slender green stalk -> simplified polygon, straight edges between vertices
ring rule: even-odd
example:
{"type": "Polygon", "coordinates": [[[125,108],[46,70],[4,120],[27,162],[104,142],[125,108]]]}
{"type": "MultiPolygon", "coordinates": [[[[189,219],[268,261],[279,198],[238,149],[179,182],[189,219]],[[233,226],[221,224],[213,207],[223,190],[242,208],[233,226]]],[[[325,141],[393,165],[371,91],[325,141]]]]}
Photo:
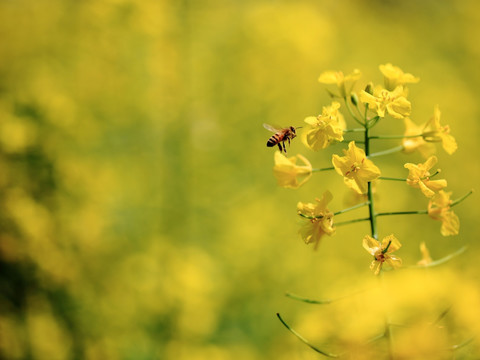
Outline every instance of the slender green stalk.
{"type": "Polygon", "coordinates": [[[366,290],[361,290],[354,293],[342,296],[334,299],[314,300],[306,298],[290,293],[286,293],[285,295],[295,300],[296,300],[311,304],[321,304],[319,305],[325,304],[329,304],[336,301],[342,300],[349,297],[356,295],[365,291],[366,290]]]}
{"type": "Polygon", "coordinates": [[[332,170],[336,169],[333,167],[327,167],[323,168],[317,168],[310,170],[313,172],[319,172],[332,170]]]}
{"type": "Polygon", "coordinates": [[[400,215],[411,215],[426,214],[429,212],[426,210],[416,210],[414,211],[403,211],[387,212],[377,213],[376,216],[381,216],[400,215]]]}
{"type": "Polygon", "coordinates": [[[371,136],[370,139],[395,139],[412,138],[421,137],[424,135],[420,134],[418,135],[385,135],[371,136]]]}
{"type": "MultiPolygon", "coordinates": [[[[382,180],[399,181],[406,181],[409,179],[403,178],[383,177],[382,177],[377,178],[382,180]]],[[[426,180],[431,178],[437,175],[442,171],[438,170],[436,172],[431,175],[420,178],[420,180],[426,180]]],[[[467,194],[466,196],[470,195],[471,194],[467,194]]],[[[463,198],[462,199],[463,201],[463,198]]]]}
{"type": "Polygon", "coordinates": [[[413,265],[406,268],[425,268],[438,266],[443,264],[449,261],[455,257],[462,254],[462,253],[466,251],[467,248],[468,247],[464,246],[459,249],[453,253],[450,254],[442,258],[432,262],[425,265],[413,265]]]}
{"type": "Polygon", "coordinates": [[[370,217],[365,217],[367,218],[362,218],[350,220],[345,221],[341,222],[335,223],[336,226],[342,226],[358,222],[369,221],[370,221],[370,217]]]}
{"type": "Polygon", "coordinates": [[[309,216],[304,214],[300,212],[299,211],[298,215],[304,218],[311,220],[315,220],[320,219],[324,217],[323,215],[313,216],[309,216]]]}
{"type": "Polygon", "coordinates": [[[355,141],[356,144],[364,144],[364,141],[354,140],[345,140],[345,139],[339,142],[344,143],[350,143],[351,141],[355,141]]]}
{"type": "Polygon", "coordinates": [[[334,213],[335,216],[349,211],[354,210],[361,207],[365,206],[369,204],[369,202],[363,202],[365,203],[358,204],[354,206],[347,208],[341,210],[334,213]]]}
{"type": "Polygon", "coordinates": [[[408,179],[404,178],[400,178],[386,177],[381,177],[383,176],[379,177],[378,179],[383,180],[396,181],[400,181],[404,182],[408,179]]]}
{"type": "Polygon", "coordinates": [[[318,304],[322,305],[325,304],[329,304],[334,300],[329,299],[321,300],[314,300],[302,297],[299,296],[291,293],[286,293],[285,295],[288,297],[292,298],[292,299],[300,301],[311,304],[318,304]]]}
{"type": "Polygon", "coordinates": [[[283,325],[291,332],[300,340],[315,351],[327,357],[334,358],[338,358],[339,356],[340,355],[329,353],[318,348],[311,344],[302,336],[288,325],[282,318],[278,312],[277,316],[283,325]]]}
{"type": "Polygon", "coordinates": [[[459,344],[453,346],[448,349],[454,351],[459,349],[467,345],[473,341],[474,339],[474,337],[471,337],[459,344]]]}
{"type": "Polygon", "coordinates": [[[372,118],[367,120],[366,123],[367,123],[367,127],[370,129],[374,127],[378,122],[380,119],[380,117],[378,116],[376,116],[372,118]]]}
{"type": "Polygon", "coordinates": [[[348,101],[347,97],[344,97],[344,101],[346,105],[348,111],[354,120],[359,124],[363,126],[365,126],[365,124],[360,120],[356,117],[351,108],[348,101]]]}
{"type": "MultiPolygon", "coordinates": [[[[374,208],[374,202],[373,195],[372,186],[371,182],[368,182],[367,187],[368,204],[369,210],[369,214],[371,233],[374,239],[378,240],[378,234],[377,229],[376,216],[374,208]]],[[[368,158],[370,154],[369,128],[365,125],[365,153],[368,158]]]]}
{"type": "MultiPolygon", "coordinates": [[[[365,203],[358,204],[354,206],[347,208],[341,210],[334,213],[334,216],[339,215],[346,212],[351,211],[364,206],[368,205],[368,202],[363,202],[365,203]]],[[[313,216],[309,216],[299,212],[298,215],[302,217],[307,219],[312,220],[320,219],[324,217],[323,215],[313,216]]]]}
{"type": "Polygon", "coordinates": [[[452,207],[460,203],[468,197],[475,191],[473,189],[471,190],[466,194],[462,197],[458,199],[454,200],[450,206],[451,207],[452,207]]]}
{"type": "Polygon", "coordinates": [[[386,150],[374,153],[367,155],[368,159],[369,158],[386,155],[401,151],[405,148],[404,147],[403,145],[399,145],[399,146],[394,147],[386,150]]]}

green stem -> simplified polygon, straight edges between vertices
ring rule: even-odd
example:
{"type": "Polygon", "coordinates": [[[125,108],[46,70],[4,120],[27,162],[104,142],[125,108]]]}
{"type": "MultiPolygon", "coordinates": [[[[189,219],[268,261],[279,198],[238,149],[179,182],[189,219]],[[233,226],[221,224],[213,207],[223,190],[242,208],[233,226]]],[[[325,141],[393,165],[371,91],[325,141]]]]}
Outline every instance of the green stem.
{"type": "Polygon", "coordinates": [[[354,210],[361,207],[368,205],[368,202],[363,202],[365,203],[358,204],[354,206],[338,211],[334,213],[335,216],[349,211],[354,210]]]}
{"type": "Polygon", "coordinates": [[[300,340],[315,351],[325,356],[332,358],[337,358],[340,356],[335,354],[329,353],[320,349],[319,349],[311,344],[307,340],[288,325],[282,318],[278,312],[276,315],[284,326],[300,340]]]}
{"type": "Polygon", "coordinates": [[[380,119],[380,117],[378,116],[376,116],[372,118],[367,121],[367,127],[370,129],[374,127],[378,122],[380,119]]]}
{"type": "Polygon", "coordinates": [[[351,108],[348,101],[347,97],[345,95],[344,100],[344,101],[348,110],[348,111],[354,120],[359,124],[363,126],[365,126],[363,122],[357,118],[351,109],[351,108]]]}
{"type": "Polygon", "coordinates": [[[361,290],[354,293],[342,296],[334,299],[314,300],[306,298],[290,293],[286,293],[285,295],[290,298],[307,303],[312,304],[318,304],[322,305],[325,304],[329,304],[336,301],[342,300],[349,297],[359,294],[365,291],[366,290],[361,290]]]}
{"type": "Polygon", "coordinates": [[[403,182],[407,180],[408,179],[403,178],[399,178],[385,177],[380,177],[377,179],[383,180],[398,181],[403,181],[403,182]]]}
{"type": "Polygon", "coordinates": [[[376,214],[377,218],[379,216],[400,215],[409,215],[422,214],[426,214],[429,212],[426,210],[419,210],[415,211],[408,211],[390,212],[386,212],[378,213],[376,214]]]}
{"type": "Polygon", "coordinates": [[[395,147],[382,151],[374,153],[371,154],[366,157],[370,158],[385,155],[401,151],[404,149],[403,145],[398,145],[400,146],[395,147]]]}
{"type": "MultiPolygon", "coordinates": [[[[368,201],[364,203],[358,204],[349,208],[343,209],[334,213],[334,216],[339,215],[346,212],[368,205],[368,201]]],[[[312,220],[320,219],[324,217],[323,215],[313,216],[309,216],[299,212],[298,215],[302,217],[307,219],[312,220]]]]}
{"type": "MultiPolygon", "coordinates": [[[[377,225],[376,220],[376,216],[374,208],[374,202],[373,195],[372,186],[371,182],[367,182],[367,192],[368,200],[369,214],[371,233],[374,239],[378,240],[377,225]]],[[[365,125],[365,153],[368,159],[370,153],[369,132],[369,128],[365,125]]]]}
{"type": "Polygon", "coordinates": [[[334,224],[337,226],[342,226],[347,225],[353,223],[366,221],[370,221],[370,217],[366,217],[368,218],[362,218],[350,220],[345,221],[337,223],[334,224]]]}
{"type": "Polygon", "coordinates": [[[298,215],[307,219],[312,220],[320,219],[324,217],[323,215],[315,216],[309,216],[304,214],[300,212],[299,211],[298,215]]]}
{"type": "Polygon", "coordinates": [[[448,349],[454,351],[459,349],[467,345],[473,341],[474,339],[474,337],[470,337],[472,338],[469,338],[463,342],[459,344],[455,345],[448,349]]]}
{"type": "MultiPolygon", "coordinates": [[[[400,181],[406,181],[409,179],[403,178],[383,177],[382,177],[377,178],[383,180],[400,181]]],[[[436,172],[431,175],[420,178],[420,180],[426,180],[431,178],[439,174],[440,172],[440,170],[437,170],[436,172]]],[[[462,200],[467,196],[471,194],[467,194],[462,200]]]]}
{"type": "Polygon", "coordinates": [[[462,197],[453,201],[451,205],[449,206],[452,207],[458,204],[464,200],[471,195],[474,191],[473,189],[471,190],[466,194],[462,197]]]}
{"type": "Polygon", "coordinates": [[[328,299],[324,300],[314,300],[302,297],[299,296],[291,293],[286,293],[285,295],[288,297],[292,298],[292,299],[300,301],[311,304],[321,304],[319,305],[326,304],[330,304],[333,300],[328,299]]]}
{"type": "Polygon", "coordinates": [[[333,167],[327,167],[325,168],[317,168],[310,170],[313,172],[318,172],[332,170],[336,169],[333,167]]]}
{"type": "Polygon", "coordinates": [[[415,265],[409,266],[406,268],[424,268],[433,267],[444,264],[445,263],[449,261],[453,258],[461,254],[466,251],[467,248],[468,247],[464,246],[459,249],[453,253],[450,254],[442,258],[432,262],[425,265],[415,265]]]}
{"type": "Polygon", "coordinates": [[[419,135],[385,135],[371,136],[370,139],[396,139],[411,138],[422,137],[423,135],[421,134],[419,135]]]}

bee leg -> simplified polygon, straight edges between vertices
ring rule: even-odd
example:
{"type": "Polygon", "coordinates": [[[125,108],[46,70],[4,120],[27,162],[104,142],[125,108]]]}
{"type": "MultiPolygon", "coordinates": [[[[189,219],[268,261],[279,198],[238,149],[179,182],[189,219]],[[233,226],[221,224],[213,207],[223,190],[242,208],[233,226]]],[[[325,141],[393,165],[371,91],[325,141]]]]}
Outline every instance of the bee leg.
{"type": "Polygon", "coordinates": [[[283,146],[283,150],[285,153],[286,154],[287,153],[285,143],[285,141],[282,142],[283,146]]]}
{"type": "Polygon", "coordinates": [[[278,145],[280,152],[282,152],[282,147],[280,142],[276,145],[278,145]]]}

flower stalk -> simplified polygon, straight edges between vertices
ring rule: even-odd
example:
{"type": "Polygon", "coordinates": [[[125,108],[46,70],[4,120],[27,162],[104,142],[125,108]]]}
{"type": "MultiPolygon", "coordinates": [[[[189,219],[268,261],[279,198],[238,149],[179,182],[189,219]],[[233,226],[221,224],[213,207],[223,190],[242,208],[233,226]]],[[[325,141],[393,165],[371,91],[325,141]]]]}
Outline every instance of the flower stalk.
{"type": "MultiPolygon", "coordinates": [[[[330,146],[348,143],[348,149],[343,149],[343,155],[332,154],[332,167],[313,168],[308,160],[300,155],[290,158],[277,156],[276,174],[279,181],[284,187],[297,188],[310,178],[311,173],[334,170],[341,176],[344,184],[351,190],[354,205],[335,212],[329,210],[328,204],[334,197],[327,189],[321,199],[316,198],[316,203],[297,203],[297,213],[302,219],[302,226],[299,233],[306,244],[313,243],[316,250],[323,236],[335,236],[337,227],[363,222],[369,222],[369,234],[363,237],[363,247],[372,257],[370,268],[380,281],[385,292],[387,278],[382,271],[402,268],[402,260],[396,253],[403,246],[393,233],[380,239],[377,218],[383,216],[412,215],[426,215],[430,218],[441,222],[440,233],[444,236],[457,235],[460,227],[459,218],[451,209],[472,195],[473,189],[456,200],[450,200],[451,193],[444,190],[447,186],[447,179],[432,179],[440,173],[440,169],[430,172],[438,160],[434,154],[437,142],[449,155],[456,151],[457,145],[448,125],[440,123],[440,110],[435,105],[433,117],[423,125],[417,125],[410,117],[412,105],[408,98],[407,84],[417,83],[420,79],[390,64],[380,65],[380,70],[384,76],[384,87],[369,82],[360,92],[354,92],[354,84],[362,75],[357,69],[347,76],[338,71],[327,71],[320,75],[319,82],[337,87],[334,91],[326,90],[333,96],[331,105],[323,107],[321,115],[308,117],[304,120],[308,125],[300,136],[305,146],[311,150],[318,151],[330,146]],[[409,186],[420,190],[419,194],[421,198],[428,201],[426,208],[419,210],[398,210],[377,212],[375,201],[378,196],[375,180],[394,181],[400,189],[409,186]],[[371,159],[395,154],[399,152],[406,154],[417,152],[427,161],[418,163],[405,163],[401,168],[408,170],[408,177],[382,176],[381,170],[371,159]],[[403,135],[374,134],[374,128],[379,122],[384,121],[401,121],[406,127],[403,135]],[[368,217],[365,210],[361,217],[337,222],[336,216],[364,207],[368,208],[368,217]],[[384,150],[374,151],[375,140],[400,140],[398,144],[384,150]],[[348,129],[342,114],[343,110],[349,114],[352,121],[361,126],[348,129]],[[340,110],[340,102],[342,98],[344,103],[340,110]]],[[[426,268],[443,264],[465,251],[465,247],[434,262],[424,241],[419,246],[423,258],[414,266],[404,268],[426,268]]],[[[392,329],[393,324],[389,321],[389,313],[384,313],[384,332],[373,340],[384,339],[388,349],[387,358],[392,359],[396,357],[392,329]]],[[[277,312],[277,317],[287,329],[308,346],[322,355],[335,358],[341,355],[330,353],[313,345],[288,325],[277,312]]],[[[314,300],[288,293],[287,297],[310,304],[331,304],[332,299],[314,300]]]]}

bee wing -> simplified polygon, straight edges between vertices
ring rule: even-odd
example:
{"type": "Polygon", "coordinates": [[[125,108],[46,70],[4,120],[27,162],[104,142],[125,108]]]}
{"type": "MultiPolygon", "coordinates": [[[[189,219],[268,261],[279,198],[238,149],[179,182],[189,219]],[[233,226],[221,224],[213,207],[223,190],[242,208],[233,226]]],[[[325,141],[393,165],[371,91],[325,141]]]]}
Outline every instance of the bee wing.
{"type": "Polygon", "coordinates": [[[263,126],[266,129],[272,132],[276,133],[280,131],[282,129],[278,128],[274,127],[274,126],[264,123],[263,126]]]}

